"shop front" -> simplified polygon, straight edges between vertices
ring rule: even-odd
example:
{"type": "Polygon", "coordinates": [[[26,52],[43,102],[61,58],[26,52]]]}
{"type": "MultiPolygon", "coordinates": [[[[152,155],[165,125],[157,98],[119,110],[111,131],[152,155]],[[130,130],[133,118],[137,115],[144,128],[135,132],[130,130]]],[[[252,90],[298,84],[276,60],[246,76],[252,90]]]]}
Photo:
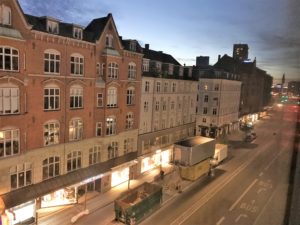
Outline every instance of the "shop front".
{"type": "Polygon", "coordinates": [[[70,204],[74,204],[78,201],[75,200],[77,199],[75,187],[68,187],[56,191],[49,194],[45,195],[41,197],[41,208],[52,207],[57,206],[61,206],[70,204]]]}
{"type": "Polygon", "coordinates": [[[166,149],[168,150],[157,150],[156,152],[149,155],[141,158],[141,173],[143,173],[151,170],[161,165],[170,163],[172,153],[170,149],[166,149]]]}
{"type": "Polygon", "coordinates": [[[137,160],[133,160],[133,161],[126,163],[117,167],[112,168],[111,173],[111,187],[114,187],[122,183],[129,181],[129,179],[133,179],[134,178],[136,173],[137,173],[137,160]]]}

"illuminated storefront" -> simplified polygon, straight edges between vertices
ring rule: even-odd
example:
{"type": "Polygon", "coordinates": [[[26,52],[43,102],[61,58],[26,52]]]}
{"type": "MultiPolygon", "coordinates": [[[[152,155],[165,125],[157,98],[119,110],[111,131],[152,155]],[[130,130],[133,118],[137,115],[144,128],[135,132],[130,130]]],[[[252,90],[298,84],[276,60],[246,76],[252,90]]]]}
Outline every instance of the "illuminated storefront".
{"type": "Polygon", "coordinates": [[[57,206],[58,206],[77,203],[76,202],[76,192],[74,187],[70,188],[67,188],[61,189],[52,193],[46,195],[41,198],[41,208],[57,206]]]}
{"type": "Polygon", "coordinates": [[[125,167],[127,168],[122,168],[118,170],[112,172],[111,177],[111,187],[117,186],[118,185],[129,180],[129,167],[125,167]]]}
{"type": "Polygon", "coordinates": [[[153,169],[162,164],[166,164],[170,162],[171,158],[170,159],[171,153],[170,149],[162,151],[161,150],[157,150],[153,155],[142,158],[141,163],[141,173],[143,173],[152,169],[153,169]]]}
{"type": "Polygon", "coordinates": [[[12,208],[8,210],[5,210],[5,214],[2,218],[3,225],[26,224],[30,224],[34,222],[35,220],[36,212],[35,201],[32,201],[28,202],[12,208]]]}

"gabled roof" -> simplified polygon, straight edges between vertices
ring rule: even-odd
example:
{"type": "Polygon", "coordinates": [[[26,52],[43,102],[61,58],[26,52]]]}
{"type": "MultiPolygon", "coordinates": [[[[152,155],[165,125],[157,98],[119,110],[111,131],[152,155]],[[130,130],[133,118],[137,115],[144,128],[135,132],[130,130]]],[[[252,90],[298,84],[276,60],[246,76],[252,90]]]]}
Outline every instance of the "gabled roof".
{"type": "Polygon", "coordinates": [[[181,66],[181,65],[172,55],[164,53],[160,51],[157,51],[146,48],[143,48],[144,59],[145,58],[147,59],[159,61],[163,63],[167,63],[176,65],[181,66]]]}
{"type": "Polygon", "coordinates": [[[112,15],[110,12],[106,17],[98,18],[91,21],[85,29],[84,31],[89,33],[92,34],[92,41],[94,42],[99,39],[107,23],[112,16],[112,15]]]}

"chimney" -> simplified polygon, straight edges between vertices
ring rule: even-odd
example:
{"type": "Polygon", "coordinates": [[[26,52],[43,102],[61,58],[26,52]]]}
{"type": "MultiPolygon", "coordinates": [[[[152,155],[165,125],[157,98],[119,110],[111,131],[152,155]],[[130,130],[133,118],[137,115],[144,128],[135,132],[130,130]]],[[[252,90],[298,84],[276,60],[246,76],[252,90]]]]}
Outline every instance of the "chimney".
{"type": "Polygon", "coordinates": [[[145,44],[145,49],[149,50],[150,45],[149,44],[145,44]]]}
{"type": "Polygon", "coordinates": [[[219,53],[218,58],[218,62],[221,58],[221,55],[219,53]]]}

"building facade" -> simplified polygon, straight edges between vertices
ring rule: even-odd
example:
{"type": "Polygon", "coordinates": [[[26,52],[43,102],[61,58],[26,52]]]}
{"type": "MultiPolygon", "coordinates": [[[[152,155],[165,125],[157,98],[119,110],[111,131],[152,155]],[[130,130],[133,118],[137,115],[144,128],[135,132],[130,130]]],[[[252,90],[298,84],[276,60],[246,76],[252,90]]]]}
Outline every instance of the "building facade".
{"type": "Polygon", "coordinates": [[[41,207],[76,203],[82,192],[93,190],[103,192],[135,175],[137,170],[137,146],[142,59],[142,55],[139,49],[125,48],[118,34],[112,15],[93,20],[87,27],[66,23],[50,17],[38,17],[24,14],[17,0],[1,0],[0,35],[0,175],[0,213],[10,218],[15,218],[11,224],[33,220],[35,216],[35,210],[41,207]],[[24,217],[23,208],[28,214],[24,217]]]}
{"type": "Polygon", "coordinates": [[[157,167],[172,161],[173,153],[173,143],[186,137],[194,135],[196,102],[197,82],[190,77],[184,77],[183,68],[171,55],[149,49],[149,44],[144,48],[143,71],[140,110],[140,119],[138,145],[139,157],[139,172],[143,173],[157,167]]]}

